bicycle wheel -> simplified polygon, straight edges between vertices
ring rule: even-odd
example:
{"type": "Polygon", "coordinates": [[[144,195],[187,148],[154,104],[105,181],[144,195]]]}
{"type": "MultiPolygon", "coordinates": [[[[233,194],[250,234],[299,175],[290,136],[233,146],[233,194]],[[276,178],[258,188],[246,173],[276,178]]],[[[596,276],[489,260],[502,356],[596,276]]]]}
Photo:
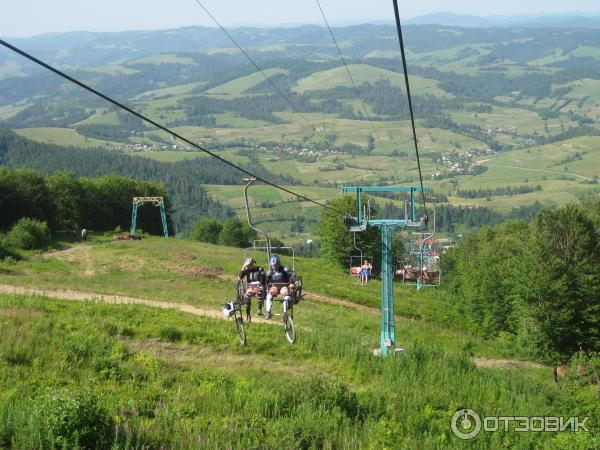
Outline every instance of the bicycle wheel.
{"type": "Polygon", "coordinates": [[[291,344],[294,344],[296,340],[296,334],[295,327],[293,319],[290,315],[286,315],[286,317],[284,323],[284,330],[287,341],[291,344]]]}
{"type": "Polygon", "coordinates": [[[245,346],[247,341],[246,340],[246,336],[243,324],[243,319],[239,317],[238,316],[235,320],[239,340],[241,344],[241,345],[245,346]]]}

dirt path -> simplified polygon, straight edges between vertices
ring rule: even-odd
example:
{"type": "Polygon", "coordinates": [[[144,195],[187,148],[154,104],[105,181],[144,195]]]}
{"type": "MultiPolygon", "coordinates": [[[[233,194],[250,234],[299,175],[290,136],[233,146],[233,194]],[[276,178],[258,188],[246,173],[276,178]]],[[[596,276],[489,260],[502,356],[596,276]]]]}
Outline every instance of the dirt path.
{"type": "Polygon", "coordinates": [[[474,362],[477,367],[482,367],[486,368],[491,367],[523,368],[545,369],[549,367],[541,364],[528,361],[524,361],[501,359],[497,359],[479,358],[475,357],[474,362]]]}
{"type": "Polygon", "coordinates": [[[93,267],[91,254],[89,245],[77,244],[61,250],[55,250],[44,253],[42,258],[55,258],[73,263],[77,262],[83,270],[83,274],[88,277],[93,277],[96,273],[93,267]]]}
{"type": "MultiPolygon", "coordinates": [[[[78,301],[93,301],[120,305],[135,304],[164,309],[174,309],[198,316],[226,320],[220,311],[216,310],[198,307],[187,304],[145,299],[125,296],[101,294],[70,290],[54,290],[23,287],[0,284],[0,293],[8,294],[35,295],[56,299],[78,301]]],[[[501,359],[479,358],[475,357],[474,362],[477,367],[536,368],[547,368],[546,366],[532,362],[524,361],[501,359]]],[[[379,315],[380,310],[333,297],[305,292],[310,299],[320,302],[349,308],[372,315],[379,315]]],[[[262,318],[253,316],[253,323],[264,323],[272,325],[279,325],[278,321],[267,321],[262,318]]],[[[396,316],[396,320],[411,320],[405,317],[396,316]]]]}
{"type": "MultiPolygon", "coordinates": [[[[380,310],[372,307],[355,303],[337,298],[329,296],[304,291],[307,296],[311,300],[315,300],[315,301],[343,307],[351,308],[357,311],[364,312],[370,315],[379,316],[381,314],[380,310]]],[[[398,321],[405,320],[411,320],[410,318],[405,316],[395,315],[395,319],[398,321]]]]}
{"type": "MultiPolygon", "coordinates": [[[[0,293],[30,295],[37,295],[55,299],[79,301],[94,301],[112,304],[134,304],[147,306],[164,309],[174,309],[194,315],[226,320],[220,310],[216,310],[193,306],[188,304],[145,299],[115,295],[110,295],[69,290],[53,290],[21,287],[1,284],[0,287],[0,293]]],[[[258,317],[253,317],[252,321],[258,323],[276,324],[279,325],[279,322],[267,321],[258,317]]]]}

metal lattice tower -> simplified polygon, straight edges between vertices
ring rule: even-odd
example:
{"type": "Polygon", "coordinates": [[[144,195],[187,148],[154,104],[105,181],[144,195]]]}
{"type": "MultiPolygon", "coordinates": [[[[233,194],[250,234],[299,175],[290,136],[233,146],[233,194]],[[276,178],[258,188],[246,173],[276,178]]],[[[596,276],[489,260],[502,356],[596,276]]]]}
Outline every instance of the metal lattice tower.
{"type": "Polygon", "coordinates": [[[130,233],[133,237],[135,235],[137,219],[137,212],[138,208],[144,204],[151,203],[155,206],[159,206],[160,210],[164,237],[167,238],[168,236],[168,229],[165,210],[164,205],[164,201],[163,197],[133,197],[132,214],[132,219],[130,233]]]}

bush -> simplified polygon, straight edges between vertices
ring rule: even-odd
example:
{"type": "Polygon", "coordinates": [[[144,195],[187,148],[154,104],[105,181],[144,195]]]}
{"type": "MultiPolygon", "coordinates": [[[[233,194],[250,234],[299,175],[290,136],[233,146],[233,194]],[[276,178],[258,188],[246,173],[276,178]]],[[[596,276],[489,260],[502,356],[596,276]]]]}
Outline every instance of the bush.
{"type": "Polygon", "coordinates": [[[97,397],[90,392],[79,394],[66,391],[51,391],[37,398],[34,405],[29,424],[39,440],[40,448],[105,448],[109,446],[113,429],[113,421],[109,415],[98,403],[97,397]]]}
{"type": "Polygon", "coordinates": [[[19,259],[17,255],[6,241],[5,237],[1,235],[0,236],[0,261],[4,260],[7,258],[19,259]]]}
{"type": "Polygon", "coordinates": [[[181,340],[182,334],[178,329],[170,325],[164,325],[159,332],[159,336],[162,340],[170,342],[176,342],[181,340]]]}
{"type": "Polygon", "coordinates": [[[205,219],[198,222],[195,226],[193,230],[191,235],[192,239],[213,244],[217,244],[219,240],[219,235],[223,227],[217,220],[213,219],[205,219]]]}
{"type": "Polygon", "coordinates": [[[42,249],[47,247],[51,240],[50,230],[46,222],[42,222],[35,219],[23,218],[17,222],[6,236],[5,241],[5,245],[16,248],[25,249],[42,249]]]}
{"type": "Polygon", "coordinates": [[[256,238],[256,234],[248,225],[243,223],[236,217],[225,222],[219,236],[219,244],[224,246],[239,247],[243,248],[249,246],[251,241],[256,238]]]}

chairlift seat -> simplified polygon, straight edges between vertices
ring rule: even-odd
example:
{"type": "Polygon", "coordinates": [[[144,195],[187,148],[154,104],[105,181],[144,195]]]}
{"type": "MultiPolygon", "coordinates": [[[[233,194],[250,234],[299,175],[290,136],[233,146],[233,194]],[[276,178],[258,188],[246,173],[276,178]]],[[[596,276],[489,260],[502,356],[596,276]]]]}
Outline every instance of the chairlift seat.
{"type": "Polygon", "coordinates": [[[360,273],[362,269],[359,265],[359,267],[352,267],[350,268],[350,272],[351,276],[359,276],[360,273]]]}
{"type": "MultiPolygon", "coordinates": [[[[271,287],[277,287],[279,290],[283,287],[287,287],[293,304],[298,304],[299,302],[304,296],[302,292],[302,278],[298,276],[295,283],[288,282],[270,283],[267,286],[266,291],[268,292],[271,287]],[[293,287],[290,288],[289,284],[293,284],[293,287]]],[[[273,299],[283,299],[283,295],[279,292],[273,299]]]]}
{"type": "MultiPolygon", "coordinates": [[[[267,292],[273,287],[277,287],[280,291],[282,287],[287,287],[290,292],[291,293],[295,288],[296,287],[290,288],[289,285],[293,283],[285,282],[281,282],[283,283],[270,283],[267,287],[267,292]]],[[[279,292],[276,297],[279,298],[283,298],[282,294],[279,292]]]]}

